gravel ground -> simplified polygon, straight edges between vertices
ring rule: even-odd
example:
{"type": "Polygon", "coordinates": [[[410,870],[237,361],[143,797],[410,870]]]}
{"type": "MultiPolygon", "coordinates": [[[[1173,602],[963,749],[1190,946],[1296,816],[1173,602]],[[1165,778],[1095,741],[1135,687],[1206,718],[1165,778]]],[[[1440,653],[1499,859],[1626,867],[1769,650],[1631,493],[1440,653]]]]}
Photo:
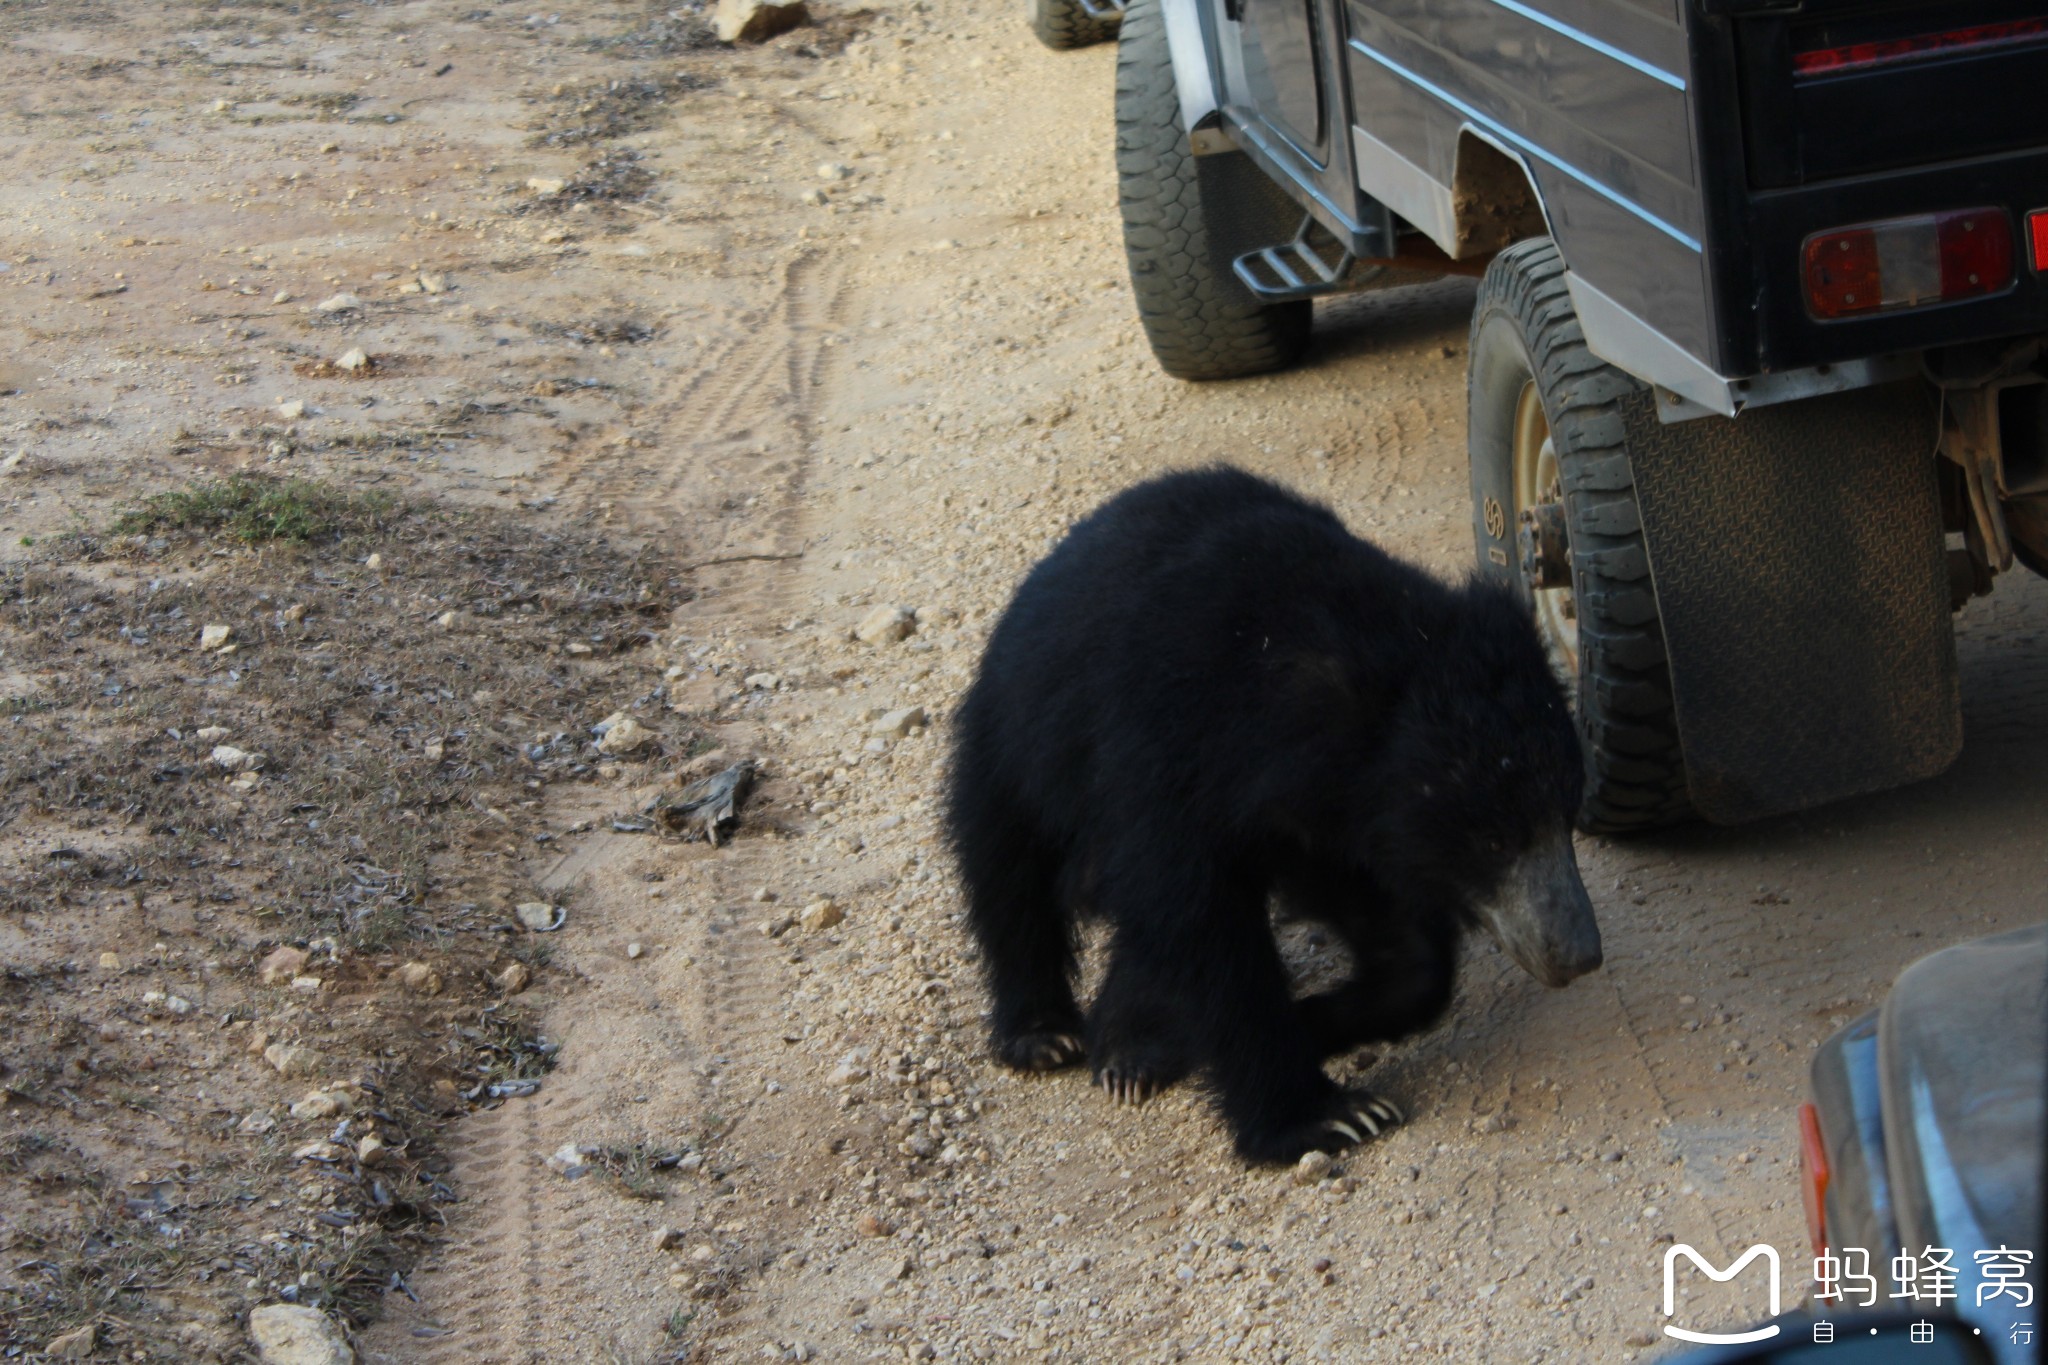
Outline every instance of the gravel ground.
{"type": "MultiPolygon", "coordinates": [[[[2048,707],[2032,677],[2048,594],[2022,577],[1961,617],[1969,749],[1951,774],[1911,790],[1755,827],[1580,844],[1608,947],[1604,971],[1551,993],[1476,943],[1450,1020],[1428,1036],[1340,1066],[1403,1103],[1409,1124],[1310,1176],[1240,1166],[1200,1097],[1183,1087],[1137,1111],[1108,1104],[1079,1073],[1020,1078],[986,1062],[978,985],[934,818],[948,714],[1013,583],[1073,519],[1122,486],[1162,470],[1226,458],[1326,499],[1357,531],[1446,576],[1469,563],[1462,381],[1471,283],[1426,283],[1324,306],[1308,363],[1287,375],[1197,389],[1157,374],[1133,321],[1114,213],[1109,49],[1046,53],[1009,3],[882,4],[740,51],[703,47],[687,12],[600,3],[531,17],[444,3],[171,14],[153,41],[166,66],[118,69],[120,132],[26,75],[33,63],[130,61],[136,38],[86,3],[9,16],[19,177],[0,207],[44,236],[9,278],[27,333],[15,410],[42,474],[0,517],[9,541],[98,515],[132,486],[266,462],[500,507],[690,565],[691,593],[645,650],[603,662],[616,704],[706,751],[621,760],[600,783],[548,789],[523,875],[570,914],[526,1003],[561,1050],[541,1089],[455,1124],[446,1238],[359,1340],[366,1360],[942,1359],[1180,1360],[1631,1359],[1659,1349],[1661,1252],[1675,1239],[1720,1259],[1762,1240],[1786,1255],[1788,1302],[1803,1284],[1793,1111],[1813,1046],[1933,947],[2038,918],[2048,707]],[[712,848],[614,824],[676,778],[746,757],[762,775],[733,840],[712,848]],[[373,385],[302,371],[353,344],[393,360],[373,385]],[[434,431],[458,411],[464,436],[372,450],[350,432],[434,431]],[[851,633],[880,606],[912,613],[905,639],[865,644],[851,633]],[[294,310],[342,288],[370,301],[345,327],[294,310]],[[222,236],[273,245],[263,273],[215,257],[222,236]],[[350,92],[361,102],[338,132],[294,117],[350,92]],[[27,271],[91,274],[57,299],[27,271]],[[448,296],[397,291],[445,270],[448,296]],[[36,149],[34,115],[74,140],[36,149]]],[[[1702,1284],[1687,1311],[1703,1327],[1758,1315],[1760,1305],[1702,1284]]],[[[1290,931],[1288,957],[1307,980],[1339,969],[1332,946],[1290,931]]]]}

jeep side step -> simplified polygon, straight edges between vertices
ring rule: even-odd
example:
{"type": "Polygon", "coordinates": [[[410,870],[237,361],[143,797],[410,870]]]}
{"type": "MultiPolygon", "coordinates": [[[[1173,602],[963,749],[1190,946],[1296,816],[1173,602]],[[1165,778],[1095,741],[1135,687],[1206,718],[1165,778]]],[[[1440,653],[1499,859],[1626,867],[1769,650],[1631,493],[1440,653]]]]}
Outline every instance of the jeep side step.
{"type": "Polygon", "coordinates": [[[1358,258],[1312,215],[1307,215],[1293,239],[1241,255],[1232,262],[1235,275],[1253,294],[1265,302],[1310,298],[1342,292],[1351,286],[1353,269],[1358,258]]]}
{"type": "Polygon", "coordinates": [[[1482,276],[1492,256],[1491,252],[1464,259],[1451,259],[1424,236],[1411,230],[1400,234],[1396,241],[1396,254],[1389,256],[1358,256],[1313,216],[1305,216],[1303,225],[1290,240],[1239,256],[1232,262],[1235,275],[1262,302],[1321,297],[1366,288],[1388,271],[1410,272],[1409,278],[1434,275],[1482,276]]]}

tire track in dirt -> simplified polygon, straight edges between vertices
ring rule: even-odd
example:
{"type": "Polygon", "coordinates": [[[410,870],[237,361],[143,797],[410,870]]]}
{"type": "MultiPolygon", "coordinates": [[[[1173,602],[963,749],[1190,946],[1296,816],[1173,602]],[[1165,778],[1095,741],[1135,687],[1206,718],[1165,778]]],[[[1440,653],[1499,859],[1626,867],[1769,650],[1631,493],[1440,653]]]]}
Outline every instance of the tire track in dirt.
{"type": "Polygon", "coordinates": [[[452,1177],[464,1196],[453,1217],[457,1227],[474,1220],[415,1287],[427,1292],[416,1309],[392,1312],[366,1342],[371,1360],[417,1361],[424,1365],[464,1362],[499,1365],[533,1359],[528,1343],[543,1312],[543,1267],[552,1248],[544,1248],[531,1151],[538,1140],[534,1106],[529,1100],[514,1100],[471,1117],[453,1149],[452,1177]],[[453,1292],[445,1301],[436,1301],[435,1294],[445,1282],[453,1292]]]}
{"type": "Polygon", "coordinates": [[[807,413],[840,305],[844,266],[820,251],[795,254],[779,270],[772,301],[737,316],[729,324],[737,334],[714,347],[698,368],[669,382],[632,420],[634,445],[597,437],[582,439],[565,452],[552,493],[577,515],[591,517],[620,533],[636,536],[672,535],[681,527],[694,527],[699,535],[686,552],[697,559],[754,547],[732,544],[733,533],[768,521],[778,531],[790,530],[788,517],[801,503],[803,461],[811,434],[807,413]],[[749,497],[769,503],[778,514],[766,519],[744,504],[749,497]],[[755,514],[734,520],[727,514],[744,509],[755,514]]]}
{"type": "Polygon", "coordinates": [[[701,1270],[692,1292],[701,1306],[691,1332],[698,1359],[717,1341],[777,1335],[773,1297],[751,1293],[755,1280],[794,1243],[793,1207],[771,1191],[815,1187],[817,1182],[796,1173],[822,1145],[804,1141],[832,1121],[830,1110],[811,1088],[788,1084],[795,1068],[821,1064],[782,1018],[792,976],[787,941],[756,932],[746,893],[749,884],[772,875],[773,858],[742,848],[720,863],[713,885],[720,909],[708,917],[702,980],[691,1001],[692,1029],[712,1053],[697,1077],[700,1110],[718,1121],[717,1139],[707,1143],[708,1166],[715,1166],[736,1192],[725,1212],[703,1211],[690,1240],[717,1248],[717,1257],[701,1270]]]}
{"type": "MultiPolygon", "coordinates": [[[[751,887],[775,880],[772,855],[745,844],[685,856],[696,913],[684,931],[631,897],[637,863],[675,850],[624,836],[591,835],[540,881],[550,896],[577,890],[579,943],[666,938],[679,950],[658,973],[611,974],[550,1010],[547,1033],[563,1043],[563,1062],[539,1094],[478,1115],[456,1132],[451,1147],[459,1204],[439,1266],[415,1284],[421,1303],[395,1302],[365,1342],[368,1360],[436,1364],[557,1360],[570,1341],[596,1359],[681,1346],[650,1334],[652,1318],[618,1306],[651,1297],[660,1268],[590,1257],[584,1230],[618,1218],[619,1197],[602,1178],[567,1179],[542,1165],[543,1156],[566,1142],[589,1142],[593,1125],[613,1132],[635,1088],[654,1089],[647,1072],[691,1080],[662,1084],[670,1131],[702,1130],[710,1195],[688,1185],[660,1209],[693,1251],[710,1251],[676,1282],[691,1291],[692,1341],[723,1330],[733,1290],[787,1238],[757,1198],[742,1218],[719,1214],[718,1182],[749,1178],[727,1164],[781,1164],[783,1138],[830,1120],[822,1104],[799,1125],[760,1123],[760,1107],[778,1097],[762,1087],[790,1049],[780,1022],[789,979],[782,942],[755,932],[751,887]]],[[[724,552],[789,553],[801,545],[805,464],[813,431],[811,406],[828,358],[823,342],[843,316],[843,264],[821,252],[803,252],[783,265],[772,302],[747,314],[756,323],[636,417],[646,445],[590,451],[564,471],[556,496],[592,514],[610,502],[612,526],[637,535],[716,526],[715,511],[769,471],[781,474],[746,516],[766,545],[700,541],[690,552],[705,558],[724,552]],[[765,449],[757,438],[772,425],[777,439],[765,449]]],[[[725,571],[732,587],[686,610],[676,626],[697,635],[779,616],[793,601],[789,565],[749,564],[725,571]]]]}

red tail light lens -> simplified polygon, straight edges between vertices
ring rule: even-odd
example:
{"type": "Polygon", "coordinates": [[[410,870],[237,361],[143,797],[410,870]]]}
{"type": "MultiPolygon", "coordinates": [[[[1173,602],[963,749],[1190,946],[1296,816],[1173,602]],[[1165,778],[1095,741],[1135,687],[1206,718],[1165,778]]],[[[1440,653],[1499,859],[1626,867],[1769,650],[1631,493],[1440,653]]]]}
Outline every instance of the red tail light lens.
{"type": "Polygon", "coordinates": [[[1809,308],[1817,319],[1834,320],[1953,301],[2001,292],[2012,284],[2014,276],[2013,246],[2009,222],[2001,209],[1983,208],[1855,225],[1816,234],[1805,240],[1802,251],[1809,308]]]}
{"type": "Polygon", "coordinates": [[[1828,1247],[1825,1198],[1832,1178],[1816,1106],[1808,1101],[1800,1106],[1799,1115],[1803,1199],[1811,1242],[1817,1256],[1825,1254],[1828,1247]]]}
{"type": "Polygon", "coordinates": [[[2032,18],[1973,26],[1897,39],[1850,44],[1833,48],[1797,52],[1792,56],[1795,79],[1803,80],[1843,74],[1910,62],[1948,58],[1991,49],[2048,41],[2048,19],[2032,18]]]}
{"type": "Polygon", "coordinates": [[[2036,210],[2028,215],[2027,222],[2033,268],[2037,271],[2048,272],[2048,210],[2036,210]]]}

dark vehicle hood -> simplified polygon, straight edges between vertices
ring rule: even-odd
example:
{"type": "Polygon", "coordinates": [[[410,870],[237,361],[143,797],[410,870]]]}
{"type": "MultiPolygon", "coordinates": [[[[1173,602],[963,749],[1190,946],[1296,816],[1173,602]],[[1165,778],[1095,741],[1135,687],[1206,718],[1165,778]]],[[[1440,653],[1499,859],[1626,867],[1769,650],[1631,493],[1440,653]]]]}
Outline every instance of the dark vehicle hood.
{"type": "Polygon", "coordinates": [[[1916,1251],[1927,1246],[1956,1249],[1960,1308],[1973,1303],[1976,1268],[1969,1253],[1979,1248],[2037,1248],[2040,1231],[2044,1096],[2048,1096],[2048,924],[1951,946],[1914,964],[1903,973],[1879,1013],[1877,1029],[1886,1164],[1899,1245],[1916,1251]]]}

